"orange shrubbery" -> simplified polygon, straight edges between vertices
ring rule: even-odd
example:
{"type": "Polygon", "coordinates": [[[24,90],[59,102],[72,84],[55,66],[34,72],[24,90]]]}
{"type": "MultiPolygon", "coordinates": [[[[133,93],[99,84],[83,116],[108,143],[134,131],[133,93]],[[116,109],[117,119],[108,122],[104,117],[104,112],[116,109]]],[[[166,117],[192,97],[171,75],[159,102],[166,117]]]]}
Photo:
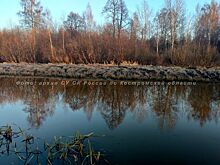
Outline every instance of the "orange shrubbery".
{"type": "MultiPolygon", "coordinates": [[[[117,26],[119,19],[111,20],[115,23],[107,23],[102,26],[94,25],[91,8],[89,5],[85,16],[86,20],[78,14],[71,12],[67,19],[61,27],[56,29],[50,24],[49,15],[43,26],[29,23],[30,27],[26,29],[22,28],[15,28],[8,30],[4,30],[0,31],[0,62],[13,62],[17,63],[21,62],[36,63],[70,63],[81,64],[102,63],[108,64],[112,63],[119,64],[125,61],[129,63],[160,65],[170,65],[191,66],[198,65],[207,66],[220,64],[220,42],[219,38],[220,32],[220,4],[214,1],[200,8],[199,13],[191,26],[186,24],[184,13],[177,13],[178,9],[184,12],[182,4],[176,3],[182,1],[176,1],[174,6],[167,7],[168,5],[159,11],[152,22],[149,20],[143,25],[141,14],[148,11],[139,11],[133,14],[133,18],[128,18],[126,6],[117,11],[119,15],[125,13],[120,26],[117,26]],[[126,26],[121,26],[126,22],[126,26]]],[[[37,19],[49,14],[44,14],[42,10],[37,19]]],[[[24,10],[22,17],[29,16],[24,10]]],[[[110,18],[108,11],[103,12],[110,18]]],[[[39,4],[35,6],[42,9],[39,4]]],[[[112,0],[108,0],[108,6],[112,0]]],[[[167,3],[171,3],[172,0],[168,0],[167,3]]]]}

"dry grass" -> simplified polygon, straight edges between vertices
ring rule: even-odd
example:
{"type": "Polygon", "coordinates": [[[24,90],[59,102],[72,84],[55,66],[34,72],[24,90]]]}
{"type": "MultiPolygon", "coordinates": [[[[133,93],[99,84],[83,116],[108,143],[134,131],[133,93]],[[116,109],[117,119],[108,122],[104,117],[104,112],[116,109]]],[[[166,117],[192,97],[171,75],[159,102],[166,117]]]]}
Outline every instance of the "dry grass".
{"type": "Polygon", "coordinates": [[[119,66],[111,64],[105,64],[101,65],[101,64],[95,65],[97,64],[87,65],[77,65],[73,64],[69,65],[63,64],[52,64],[48,65],[46,64],[40,64],[42,65],[37,64],[33,65],[34,64],[0,64],[0,74],[3,75],[29,76],[52,77],[59,77],[89,79],[106,79],[129,80],[158,80],[162,81],[166,80],[171,81],[171,80],[206,81],[220,81],[220,67],[213,67],[209,68],[201,67],[189,67],[185,68],[177,67],[148,66],[136,65],[125,65],[119,66]]]}

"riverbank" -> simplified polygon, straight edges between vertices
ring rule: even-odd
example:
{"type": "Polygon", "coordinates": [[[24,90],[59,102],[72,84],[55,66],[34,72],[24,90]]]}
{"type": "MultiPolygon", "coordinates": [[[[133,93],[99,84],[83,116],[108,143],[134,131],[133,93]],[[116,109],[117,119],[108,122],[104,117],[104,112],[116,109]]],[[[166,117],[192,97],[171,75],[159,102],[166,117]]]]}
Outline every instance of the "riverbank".
{"type": "Polygon", "coordinates": [[[0,76],[23,76],[46,77],[73,78],[76,79],[92,79],[115,80],[146,80],[169,81],[191,81],[214,82],[220,82],[220,67],[205,68],[201,67],[186,68],[178,67],[173,67],[151,66],[129,65],[120,66],[112,65],[104,65],[98,64],[86,65],[64,64],[28,64],[24,63],[18,64],[0,63],[0,76]]]}

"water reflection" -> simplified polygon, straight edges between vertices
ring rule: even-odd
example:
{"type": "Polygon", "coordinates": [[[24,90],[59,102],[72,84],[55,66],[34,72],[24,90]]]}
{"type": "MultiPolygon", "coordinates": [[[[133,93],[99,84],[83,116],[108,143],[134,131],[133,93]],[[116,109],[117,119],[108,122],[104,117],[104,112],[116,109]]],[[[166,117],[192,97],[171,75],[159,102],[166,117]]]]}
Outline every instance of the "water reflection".
{"type": "MultiPolygon", "coordinates": [[[[196,86],[170,86],[166,85],[162,86],[123,86],[119,85],[113,86],[110,85],[104,86],[78,85],[74,86],[72,84],[66,85],[51,85],[47,86],[33,85],[16,85],[16,82],[25,80],[20,78],[0,78],[0,104],[11,103],[18,101],[22,101],[25,106],[24,112],[28,114],[28,121],[32,127],[39,128],[49,116],[53,116],[57,102],[61,101],[72,109],[72,111],[83,111],[86,113],[88,120],[92,120],[92,115],[95,110],[100,113],[103,118],[110,129],[116,129],[123,121],[128,113],[133,115],[138,122],[142,122],[147,119],[147,116],[153,114],[158,123],[158,126],[162,129],[172,129],[181,117],[187,117],[188,121],[193,120],[199,122],[202,127],[209,121],[215,120],[217,123],[220,116],[220,85],[204,84],[200,84],[196,86]]],[[[45,81],[50,82],[59,81],[61,80],[49,79],[39,79],[26,78],[25,81],[34,82],[41,82],[45,81]]]]}

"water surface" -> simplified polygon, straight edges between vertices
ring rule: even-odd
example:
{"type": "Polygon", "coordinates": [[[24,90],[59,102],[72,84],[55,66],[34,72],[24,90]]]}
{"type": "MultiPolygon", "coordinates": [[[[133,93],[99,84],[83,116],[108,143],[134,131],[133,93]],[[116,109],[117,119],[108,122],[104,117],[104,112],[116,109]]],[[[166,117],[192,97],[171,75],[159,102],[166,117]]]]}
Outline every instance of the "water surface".
{"type": "MultiPolygon", "coordinates": [[[[78,81],[40,78],[0,78],[0,125],[15,124],[27,129],[34,135],[43,139],[49,140],[56,136],[66,136],[73,135],[74,132],[79,131],[84,134],[92,132],[98,135],[106,135],[103,137],[93,139],[94,147],[104,153],[111,163],[109,164],[216,164],[220,164],[220,85],[216,84],[205,84],[197,83],[197,85],[185,86],[173,86],[166,83],[163,85],[142,85],[138,86],[130,85],[122,85],[118,82],[111,84],[107,80],[106,82],[86,83],[78,81]]],[[[0,156],[0,164],[21,164],[24,163],[12,155],[6,155],[4,154],[0,156]]]]}

